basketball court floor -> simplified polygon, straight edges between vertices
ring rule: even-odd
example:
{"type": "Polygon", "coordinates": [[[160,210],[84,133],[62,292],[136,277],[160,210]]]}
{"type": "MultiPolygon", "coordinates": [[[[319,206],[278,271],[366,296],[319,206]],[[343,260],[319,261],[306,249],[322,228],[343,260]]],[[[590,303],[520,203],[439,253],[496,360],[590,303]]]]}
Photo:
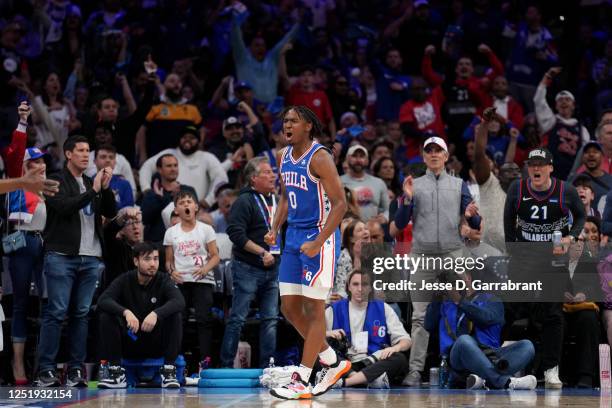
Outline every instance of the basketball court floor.
{"type": "Polygon", "coordinates": [[[270,396],[266,389],[209,389],[185,388],[177,390],[143,389],[113,390],[102,390],[92,389],[76,390],[71,400],[54,401],[42,399],[18,400],[9,398],[8,389],[4,387],[0,392],[0,407],[42,407],[133,408],[149,407],[168,408],[193,408],[197,407],[216,408],[242,407],[313,408],[396,408],[413,407],[426,408],[441,407],[445,408],[456,407],[466,408],[473,407],[587,407],[612,408],[612,394],[608,391],[568,389],[551,391],[540,389],[533,391],[478,391],[423,389],[408,389],[374,390],[359,389],[332,390],[326,394],[313,400],[295,401],[282,401],[270,396]]]}

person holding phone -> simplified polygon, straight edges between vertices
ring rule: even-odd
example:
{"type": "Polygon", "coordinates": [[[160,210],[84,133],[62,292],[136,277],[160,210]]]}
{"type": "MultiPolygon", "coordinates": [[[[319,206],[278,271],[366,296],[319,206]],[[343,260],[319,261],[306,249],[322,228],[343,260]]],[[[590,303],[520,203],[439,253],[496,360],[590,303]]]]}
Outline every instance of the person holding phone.
{"type": "MultiPolygon", "coordinates": [[[[42,295],[42,278],[43,252],[42,231],[45,225],[47,216],[45,202],[40,192],[31,192],[21,188],[7,194],[8,222],[24,236],[25,245],[7,254],[9,259],[9,269],[13,291],[13,310],[11,330],[11,338],[13,346],[13,357],[12,366],[15,385],[28,385],[24,363],[25,342],[27,337],[27,323],[26,318],[31,285],[35,283],[38,290],[38,295],[42,295]]],[[[9,176],[21,176],[27,173],[34,175],[42,180],[46,180],[46,167],[44,159],[45,154],[35,147],[26,149],[26,131],[31,110],[27,102],[22,102],[18,108],[19,124],[13,135],[12,143],[6,151],[7,167],[9,176]]]]}

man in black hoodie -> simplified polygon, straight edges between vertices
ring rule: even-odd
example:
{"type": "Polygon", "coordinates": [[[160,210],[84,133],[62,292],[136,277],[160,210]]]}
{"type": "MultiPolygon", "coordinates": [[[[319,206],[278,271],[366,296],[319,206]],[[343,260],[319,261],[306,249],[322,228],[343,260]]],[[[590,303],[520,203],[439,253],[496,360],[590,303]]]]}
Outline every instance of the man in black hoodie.
{"type": "Polygon", "coordinates": [[[102,358],[108,362],[104,367],[98,388],[127,388],[125,371],[120,365],[121,358],[154,358],[164,355],[164,364],[160,369],[163,388],[178,388],[179,384],[177,380],[175,362],[178,356],[182,339],[182,317],[181,313],[185,306],[185,301],[180,291],[168,274],[159,272],[159,250],[152,242],[137,243],[133,248],[133,262],[137,269],[122,274],[104,291],[98,302],[100,329],[100,353],[102,358]]]}
{"type": "Polygon", "coordinates": [[[240,191],[240,195],[232,206],[228,221],[227,233],[234,245],[232,267],[234,291],[231,312],[225,331],[221,353],[221,364],[225,367],[232,367],[237,348],[241,330],[248,314],[251,301],[258,297],[260,305],[260,367],[266,367],[270,357],[276,350],[276,329],[278,313],[278,261],[279,247],[269,247],[264,241],[264,235],[269,231],[276,207],[276,201],[274,196],[276,177],[266,157],[257,157],[250,160],[245,167],[244,176],[249,185],[240,191]]]}

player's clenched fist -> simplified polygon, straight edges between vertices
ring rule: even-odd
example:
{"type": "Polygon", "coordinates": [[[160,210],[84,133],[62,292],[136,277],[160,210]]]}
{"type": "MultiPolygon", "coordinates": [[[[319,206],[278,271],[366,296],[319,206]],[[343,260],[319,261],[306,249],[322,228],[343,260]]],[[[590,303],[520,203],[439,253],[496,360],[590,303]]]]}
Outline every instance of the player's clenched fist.
{"type": "Polygon", "coordinates": [[[313,257],[317,255],[320,251],[322,246],[315,241],[308,241],[301,245],[300,249],[301,253],[302,253],[308,257],[313,257]]]}
{"type": "Polygon", "coordinates": [[[276,244],[276,235],[273,231],[269,231],[264,237],[264,242],[269,245],[272,246],[276,244]]]}

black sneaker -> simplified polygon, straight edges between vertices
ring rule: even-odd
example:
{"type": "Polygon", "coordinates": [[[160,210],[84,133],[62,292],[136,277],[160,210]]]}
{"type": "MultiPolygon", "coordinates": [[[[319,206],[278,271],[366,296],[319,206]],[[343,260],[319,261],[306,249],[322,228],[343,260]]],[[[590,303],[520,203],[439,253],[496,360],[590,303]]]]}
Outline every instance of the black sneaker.
{"type": "Polygon", "coordinates": [[[38,387],[59,387],[61,384],[60,380],[55,371],[56,370],[47,370],[39,372],[37,379],[34,381],[34,385],[38,387]]]}
{"type": "Polygon", "coordinates": [[[66,386],[73,387],[87,387],[87,380],[84,376],[83,369],[80,367],[74,367],[69,369],[66,381],[66,386]]]}
{"type": "Polygon", "coordinates": [[[125,369],[120,366],[110,366],[102,372],[98,384],[98,388],[105,389],[114,389],[127,388],[127,382],[125,373],[125,369]]]}
{"type": "Polygon", "coordinates": [[[161,382],[161,388],[179,388],[180,384],[177,379],[176,374],[176,367],[173,365],[165,365],[160,368],[161,382]]]}

